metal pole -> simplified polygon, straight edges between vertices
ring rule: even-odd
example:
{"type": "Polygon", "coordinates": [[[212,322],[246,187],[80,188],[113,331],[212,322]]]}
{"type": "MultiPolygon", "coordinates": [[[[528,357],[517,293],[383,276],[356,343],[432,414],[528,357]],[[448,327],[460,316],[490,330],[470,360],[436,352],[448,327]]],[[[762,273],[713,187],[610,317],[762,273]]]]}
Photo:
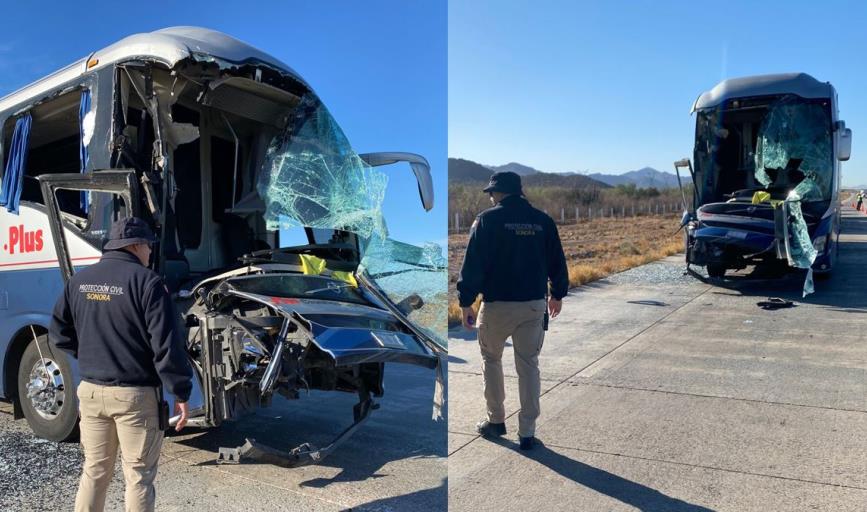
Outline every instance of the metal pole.
{"type": "Polygon", "coordinates": [[[232,195],[232,208],[235,207],[237,183],[238,179],[238,169],[239,147],[239,139],[230,123],[224,113],[220,113],[229,130],[235,142],[234,159],[234,163],[232,195]]]}
{"type": "Polygon", "coordinates": [[[282,365],[282,355],[285,348],[286,340],[291,323],[288,318],[284,318],[282,325],[275,343],[275,347],[271,356],[271,360],[266,367],[259,385],[260,395],[265,395],[271,392],[280,372],[280,368],[282,365]]]}
{"type": "Polygon", "coordinates": [[[561,223],[565,224],[565,208],[561,208],[561,223]]]}
{"type": "Polygon", "coordinates": [[[35,343],[46,375],[46,378],[49,379],[49,385],[51,382],[51,375],[48,370],[47,365],[44,358],[40,347],[38,342],[38,338],[34,327],[31,325],[30,327],[33,337],[35,343]]]}
{"type": "Polygon", "coordinates": [[[580,210],[578,206],[576,206],[575,209],[575,216],[576,224],[579,222],[580,218],[580,210]]]}

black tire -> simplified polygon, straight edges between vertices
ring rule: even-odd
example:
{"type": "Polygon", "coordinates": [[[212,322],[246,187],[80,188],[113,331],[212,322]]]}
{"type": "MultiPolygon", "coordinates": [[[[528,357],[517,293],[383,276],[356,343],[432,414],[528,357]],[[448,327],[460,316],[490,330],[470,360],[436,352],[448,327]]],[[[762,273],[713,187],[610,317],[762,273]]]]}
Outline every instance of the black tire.
{"type": "Polygon", "coordinates": [[[31,372],[35,365],[40,364],[39,351],[35,343],[31,342],[25,350],[18,371],[18,399],[28,424],[37,436],[53,441],[64,441],[77,439],[79,434],[78,425],[79,418],[76,391],[76,383],[73,382],[72,369],[67,355],[61,351],[50,348],[46,334],[38,337],[39,346],[46,360],[51,360],[54,364],[48,367],[60,372],[63,383],[63,390],[58,393],[56,402],[61,402],[59,410],[52,418],[46,418],[39,413],[30,398],[27,397],[31,372]]]}
{"type": "Polygon", "coordinates": [[[725,266],[718,264],[707,264],[707,272],[709,277],[716,278],[723,278],[727,270],[725,266]]]}

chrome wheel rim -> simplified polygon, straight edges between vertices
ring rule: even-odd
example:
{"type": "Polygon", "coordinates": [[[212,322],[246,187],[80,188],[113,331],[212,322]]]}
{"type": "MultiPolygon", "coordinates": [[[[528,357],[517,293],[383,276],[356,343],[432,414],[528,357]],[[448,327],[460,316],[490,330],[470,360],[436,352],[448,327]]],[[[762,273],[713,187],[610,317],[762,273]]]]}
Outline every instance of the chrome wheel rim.
{"type": "Polygon", "coordinates": [[[65,388],[61,370],[55,361],[46,358],[35,363],[30,372],[27,385],[27,396],[36,412],[44,419],[55,420],[63,408],[65,400],[65,388]]]}

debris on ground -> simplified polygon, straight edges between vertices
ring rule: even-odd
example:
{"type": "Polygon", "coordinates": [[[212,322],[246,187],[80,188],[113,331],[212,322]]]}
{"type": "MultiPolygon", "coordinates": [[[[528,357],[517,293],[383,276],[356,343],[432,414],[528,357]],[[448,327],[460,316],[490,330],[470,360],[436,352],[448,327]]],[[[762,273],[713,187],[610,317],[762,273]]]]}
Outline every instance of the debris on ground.
{"type": "Polygon", "coordinates": [[[766,300],[757,302],[758,306],[765,310],[773,310],[785,308],[789,308],[794,307],[794,303],[792,301],[776,297],[770,297],[766,300]]]}

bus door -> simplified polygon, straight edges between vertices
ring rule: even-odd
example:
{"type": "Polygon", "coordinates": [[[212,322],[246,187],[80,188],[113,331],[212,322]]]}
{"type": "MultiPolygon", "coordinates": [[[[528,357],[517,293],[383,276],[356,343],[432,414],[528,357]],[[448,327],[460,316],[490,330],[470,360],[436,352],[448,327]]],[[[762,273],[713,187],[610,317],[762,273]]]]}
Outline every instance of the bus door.
{"type": "MultiPolygon", "coordinates": [[[[49,223],[60,269],[64,282],[68,281],[74,272],[64,228],[68,223],[60,209],[57,197],[57,190],[82,191],[96,193],[111,194],[110,200],[106,201],[107,197],[103,196],[101,203],[106,213],[114,220],[124,217],[137,215],[139,202],[135,172],[131,170],[107,170],[81,174],[45,174],[38,176],[49,219],[49,223]]],[[[100,212],[91,212],[92,217],[100,212]]]]}

